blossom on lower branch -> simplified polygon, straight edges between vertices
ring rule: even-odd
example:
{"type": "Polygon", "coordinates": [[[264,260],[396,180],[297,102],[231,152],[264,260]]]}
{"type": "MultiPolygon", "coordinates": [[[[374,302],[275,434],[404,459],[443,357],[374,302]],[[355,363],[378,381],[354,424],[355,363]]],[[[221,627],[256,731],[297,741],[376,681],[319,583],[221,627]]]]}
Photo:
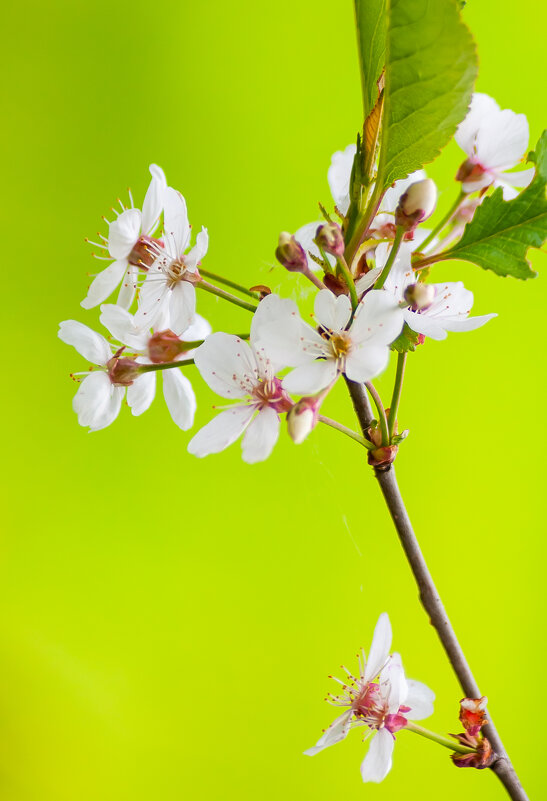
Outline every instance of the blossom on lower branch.
{"type": "Polygon", "coordinates": [[[262,300],[253,318],[249,344],[240,337],[220,332],[212,334],[195,352],[195,363],[202,377],[212,390],[224,398],[236,399],[240,402],[221,412],[195,435],[188,445],[188,451],[194,455],[202,457],[224,450],[243,434],[242,449],[244,462],[254,463],[264,460],[269,456],[278,438],[280,425],[280,414],[287,412],[293,405],[276,374],[287,365],[271,356],[260,340],[263,326],[273,319],[279,307],[291,303],[271,294],[262,300]]]}
{"type": "Polygon", "coordinates": [[[430,716],[433,712],[434,692],[420,682],[406,679],[399,654],[390,654],[392,634],[388,613],[382,613],[378,619],[367,661],[364,650],[359,657],[359,676],[354,676],[345,668],[348,677],[343,681],[336,679],[342,686],[342,694],[337,696],[329,695],[329,702],[335,706],[348,707],[346,711],[333,722],[314,746],[303,753],[312,756],[346,738],[351,728],[364,727],[368,730],[363,738],[374,737],[361,766],[362,781],[381,782],[392,768],[392,756],[395,740],[395,734],[406,726],[409,720],[419,720],[430,716]]]}

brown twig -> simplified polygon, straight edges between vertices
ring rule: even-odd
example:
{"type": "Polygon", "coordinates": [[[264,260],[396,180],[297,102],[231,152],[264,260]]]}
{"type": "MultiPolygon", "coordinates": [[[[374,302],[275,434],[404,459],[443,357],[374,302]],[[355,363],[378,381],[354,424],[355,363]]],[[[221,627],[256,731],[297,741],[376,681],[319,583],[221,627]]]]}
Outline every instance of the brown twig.
{"type": "MultiPolygon", "coordinates": [[[[442,602],[426,563],[406,510],[396,478],[394,469],[391,464],[386,469],[376,468],[375,473],[390,513],[400,541],[418,586],[420,600],[441,641],[450,663],[458,679],[463,692],[467,697],[478,698],[482,696],[442,602]]],[[[496,754],[496,759],[490,769],[497,775],[513,801],[529,801],[494,725],[488,715],[489,722],[484,731],[496,754]]],[[[345,379],[364,436],[374,417],[364,385],[345,379]]]]}

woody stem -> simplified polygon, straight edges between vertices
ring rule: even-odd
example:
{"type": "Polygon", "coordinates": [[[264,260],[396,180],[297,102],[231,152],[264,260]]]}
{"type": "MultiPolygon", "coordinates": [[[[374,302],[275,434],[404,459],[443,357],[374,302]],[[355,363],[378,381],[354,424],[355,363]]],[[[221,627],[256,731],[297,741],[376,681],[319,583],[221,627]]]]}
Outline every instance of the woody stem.
{"type": "MultiPolygon", "coordinates": [[[[389,465],[387,469],[375,468],[375,473],[403,549],[419,590],[419,597],[432,625],[436,631],[450,663],[466,696],[472,698],[482,698],[481,693],[445,609],[419,545],[398,486],[393,465],[389,465]]],[[[484,728],[484,732],[497,756],[490,769],[498,776],[512,801],[529,801],[489,714],[489,723],[484,728]]],[[[345,379],[364,436],[374,418],[365,387],[361,384],[345,379]]]]}

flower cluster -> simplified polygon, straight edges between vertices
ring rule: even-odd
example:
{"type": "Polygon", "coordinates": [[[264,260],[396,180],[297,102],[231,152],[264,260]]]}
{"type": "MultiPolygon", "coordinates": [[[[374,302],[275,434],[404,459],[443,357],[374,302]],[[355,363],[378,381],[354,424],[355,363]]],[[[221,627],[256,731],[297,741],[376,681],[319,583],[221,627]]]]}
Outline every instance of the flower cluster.
{"type": "MultiPolygon", "coordinates": [[[[74,319],[62,323],[58,335],[91,363],[88,373],[74,373],[80,383],[73,405],[80,423],[94,431],[112,424],[125,396],[134,416],[145,412],[155,396],[157,370],[163,373],[163,393],[174,422],[185,431],[193,426],[197,400],[183,369],[194,363],[205,383],[220,396],[234,401],[193,436],[187,449],[199,458],[223,450],[243,434],[242,451],[245,462],[266,460],[279,436],[281,416],[288,415],[288,430],[295,442],[302,442],[322,417],[319,408],[340,377],[366,384],[386,369],[392,350],[409,350],[427,338],[444,339],[449,331],[468,331],[483,325],[495,315],[470,316],[474,295],[459,282],[430,283],[427,270],[420,270],[420,256],[430,257],[459,231],[464,214],[469,221],[490,186],[525,186],[531,179],[530,171],[507,172],[520,161],[527,146],[528,130],[525,117],[500,108],[486,95],[475,95],[469,113],[455,137],[468,156],[458,173],[464,196],[446,231],[429,231],[421,225],[435,209],[437,190],[422,170],[396,183],[385,192],[359,250],[349,254],[345,242],[350,200],[351,172],[357,149],[351,145],[333,156],[328,179],[339,224],[331,218],[302,226],[294,236],[282,233],[276,255],[288,271],[304,273],[317,289],[312,320],[305,321],[294,301],[271,293],[268,287],[239,288],[246,301],[205,280],[201,265],[208,248],[208,230],[202,227],[193,245],[185,198],[169,185],[157,164],[150,167],[152,178],[141,209],[120,205],[99,244],[101,258],[111,262],[94,279],[81,305],[87,310],[100,305],[100,320],[109,333],[107,339],[74,319]],[[248,336],[212,331],[210,324],[195,311],[199,288],[254,311],[248,336]],[[107,302],[119,286],[116,303],[107,302]]],[[[395,428],[392,424],[381,444],[392,448],[395,428]]],[[[217,282],[238,289],[238,284],[218,278],[217,282]]]]}

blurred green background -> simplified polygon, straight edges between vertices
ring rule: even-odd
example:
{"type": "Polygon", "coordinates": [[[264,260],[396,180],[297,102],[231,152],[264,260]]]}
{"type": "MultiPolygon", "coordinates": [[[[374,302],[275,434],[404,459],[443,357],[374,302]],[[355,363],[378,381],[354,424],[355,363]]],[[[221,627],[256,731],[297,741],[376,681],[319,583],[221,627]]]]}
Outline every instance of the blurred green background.
{"type": "MultiPolygon", "coordinates": [[[[331,153],[352,141],[360,124],[360,92],[351,3],[300,0],[218,2],[30,2],[4,11],[4,225],[4,330],[8,353],[2,396],[3,439],[0,700],[0,797],[9,801],[141,801],[152,799],[389,799],[502,799],[504,791],[490,772],[454,770],[446,750],[403,731],[398,737],[393,772],[381,786],[362,785],[358,768],[365,749],[358,735],[312,759],[301,756],[337,712],[323,702],[331,673],[369,642],[378,613],[388,610],[408,675],[426,681],[438,694],[432,729],[455,731],[460,691],[424,613],[376,485],[358,447],[325,428],[297,448],[284,435],[269,462],[249,468],[240,459],[239,446],[200,462],[185,452],[189,437],[172,424],[161,396],[141,419],[124,410],[113,427],[91,435],[79,426],[70,406],[75,387],[67,374],[86,367],[80,357],[56,338],[58,321],[72,317],[95,326],[99,314],[78,307],[96,265],[83,239],[105,228],[100,218],[130,184],[139,204],[148,183],[148,162],[161,163],[170,182],[187,196],[191,221],[210,229],[208,268],[250,283],[263,282],[292,291],[273,258],[278,232],[316,218],[316,201],[329,201],[326,173],[331,153]]],[[[499,318],[473,333],[425,344],[410,360],[399,422],[412,430],[397,463],[400,482],[428,560],[502,735],[531,796],[539,798],[543,780],[542,724],[546,707],[538,683],[544,664],[544,337],[545,281],[504,281],[473,266],[453,263],[440,268],[437,276],[463,280],[476,293],[475,313],[499,312],[499,318]]],[[[533,144],[545,124],[543,4],[536,0],[472,1],[464,14],[478,41],[481,63],[479,86],[503,105],[528,114],[533,144]]],[[[239,330],[248,324],[246,314],[200,295],[200,309],[219,330],[239,330]]],[[[432,168],[445,209],[456,191],[451,179],[463,155],[453,144],[432,168]]],[[[325,412],[354,425],[348,401],[341,386],[325,412]]],[[[213,395],[198,383],[198,425],[210,419],[213,395]]],[[[391,380],[389,373],[377,384],[387,394],[391,380]]],[[[535,267],[545,268],[543,254],[534,254],[535,267]]]]}

